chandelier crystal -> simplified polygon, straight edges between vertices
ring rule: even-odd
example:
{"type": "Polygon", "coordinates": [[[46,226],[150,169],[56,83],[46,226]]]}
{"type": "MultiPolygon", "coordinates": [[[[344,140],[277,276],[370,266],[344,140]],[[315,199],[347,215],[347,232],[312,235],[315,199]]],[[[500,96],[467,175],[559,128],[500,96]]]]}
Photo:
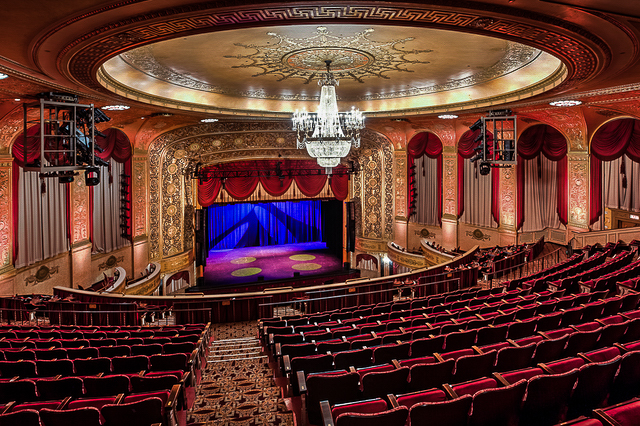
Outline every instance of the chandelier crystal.
{"type": "Polygon", "coordinates": [[[326,60],[327,71],[324,77],[318,83],[321,87],[320,101],[317,113],[309,113],[305,111],[296,111],[293,116],[293,130],[297,132],[297,149],[306,148],[310,156],[316,158],[319,166],[327,168],[332,168],[338,166],[342,158],[347,156],[352,146],[356,148],[360,147],[360,130],[364,128],[364,114],[354,107],[348,112],[339,112],[337,107],[336,90],[338,83],[330,69],[331,60],[326,60]]]}

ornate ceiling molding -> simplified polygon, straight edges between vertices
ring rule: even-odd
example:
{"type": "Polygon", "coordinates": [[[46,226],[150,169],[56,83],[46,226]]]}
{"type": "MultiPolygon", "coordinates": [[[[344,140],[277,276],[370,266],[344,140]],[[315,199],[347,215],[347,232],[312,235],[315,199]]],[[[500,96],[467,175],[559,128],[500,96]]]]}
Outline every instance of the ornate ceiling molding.
{"type": "Polygon", "coordinates": [[[422,25],[437,28],[470,32],[513,40],[547,51],[562,59],[568,67],[568,80],[564,85],[571,86],[594,77],[610,59],[611,54],[606,44],[595,35],[575,25],[552,16],[544,16],[511,9],[496,7],[492,10],[483,5],[484,10],[458,9],[451,7],[435,7],[431,5],[362,2],[355,5],[298,4],[285,4],[243,5],[239,2],[235,7],[215,8],[216,4],[201,4],[173,8],[130,17],[92,30],[70,43],[61,50],[57,60],[59,69],[73,80],[94,90],[103,91],[96,79],[96,73],[101,63],[118,53],[159,40],[211,31],[244,27],[315,22],[372,23],[390,23],[409,26],[422,25]]]}

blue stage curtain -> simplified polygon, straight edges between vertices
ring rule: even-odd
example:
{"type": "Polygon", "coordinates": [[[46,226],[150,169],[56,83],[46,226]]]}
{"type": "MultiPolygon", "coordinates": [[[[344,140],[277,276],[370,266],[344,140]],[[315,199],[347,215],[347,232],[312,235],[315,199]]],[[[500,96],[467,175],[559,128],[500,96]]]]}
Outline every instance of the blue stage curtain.
{"type": "Polygon", "coordinates": [[[222,205],[213,205],[208,207],[208,225],[209,247],[214,250],[256,246],[278,245],[322,241],[321,200],[316,200],[261,203],[249,203],[222,205]]]}

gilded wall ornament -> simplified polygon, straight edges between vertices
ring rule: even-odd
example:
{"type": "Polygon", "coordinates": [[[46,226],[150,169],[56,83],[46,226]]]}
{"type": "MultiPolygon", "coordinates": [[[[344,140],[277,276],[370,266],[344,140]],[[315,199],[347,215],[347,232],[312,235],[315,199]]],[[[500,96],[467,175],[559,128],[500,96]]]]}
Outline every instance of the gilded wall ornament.
{"type": "Polygon", "coordinates": [[[50,268],[44,265],[38,269],[34,275],[29,276],[25,278],[25,287],[31,284],[35,285],[43,282],[51,278],[51,276],[59,272],[59,266],[54,266],[50,268]]]}
{"type": "Polygon", "coordinates": [[[11,175],[11,162],[0,164],[0,269],[11,265],[12,255],[11,251],[12,247],[11,240],[12,224],[11,217],[12,194],[10,189],[11,175]]]}

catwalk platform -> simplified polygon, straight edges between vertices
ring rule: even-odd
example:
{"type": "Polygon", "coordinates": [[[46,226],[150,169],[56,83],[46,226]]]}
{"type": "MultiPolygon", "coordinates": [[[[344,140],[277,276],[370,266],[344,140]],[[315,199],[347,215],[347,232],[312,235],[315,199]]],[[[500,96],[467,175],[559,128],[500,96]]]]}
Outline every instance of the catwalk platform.
{"type": "Polygon", "coordinates": [[[305,243],[260,247],[251,247],[228,250],[211,250],[207,259],[207,265],[204,270],[205,287],[224,287],[284,280],[298,276],[302,278],[320,275],[326,275],[342,271],[342,261],[327,249],[326,244],[322,242],[305,243]]]}

